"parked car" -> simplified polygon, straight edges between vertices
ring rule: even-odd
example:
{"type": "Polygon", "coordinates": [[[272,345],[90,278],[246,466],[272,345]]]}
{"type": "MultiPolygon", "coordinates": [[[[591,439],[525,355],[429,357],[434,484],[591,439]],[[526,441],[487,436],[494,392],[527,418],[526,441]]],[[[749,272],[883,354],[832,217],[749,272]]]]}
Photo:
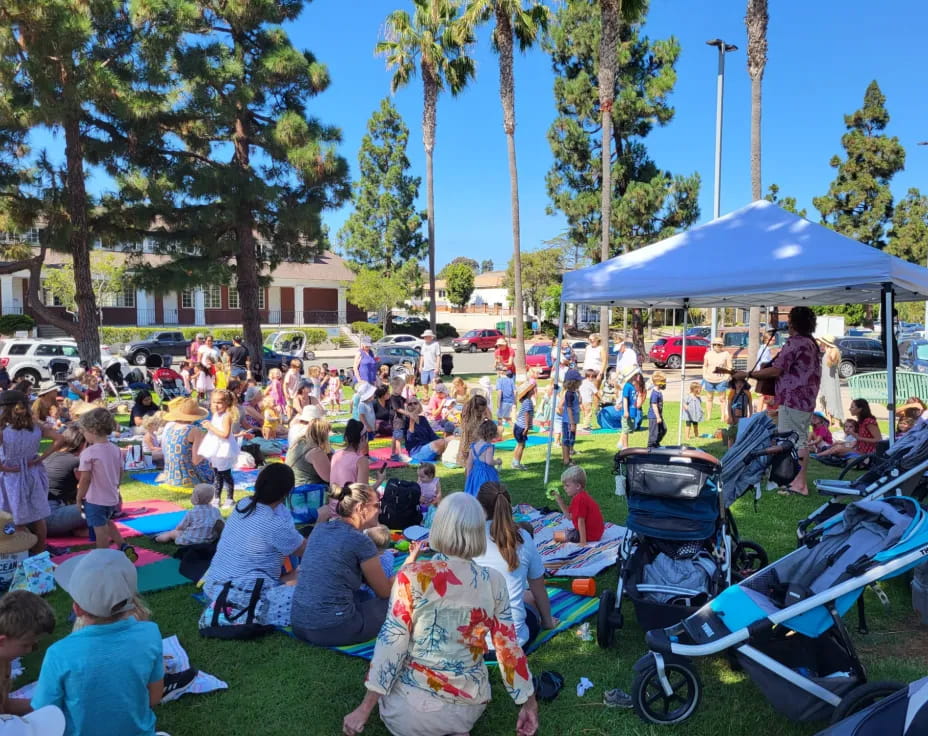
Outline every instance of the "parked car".
{"type": "Polygon", "coordinates": [[[899,341],[899,364],[902,369],[915,372],[924,373],[928,373],[928,340],[922,339],[912,339],[899,341]]]}
{"type": "MultiPolygon", "coordinates": [[[[271,349],[266,344],[261,347],[263,352],[262,359],[262,374],[265,379],[270,369],[278,368],[285,372],[289,367],[290,362],[295,359],[300,362],[302,374],[303,361],[291,355],[280,353],[271,349]]],[[[224,340],[214,341],[214,346],[218,351],[225,347],[230,349],[232,345],[231,341],[224,340]]]]}
{"type": "MultiPolygon", "coordinates": [[[[650,360],[659,368],[668,367],[672,369],[680,369],[683,350],[683,337],[677,336],[675,337],[659,338],[653,345],[649,353],[650,360]]],[[[686,363],[691,364],[702,364],[705,353],[711,348],[708,340],[704,338],[687,336],[686,345],[686,363]]]]}
{"type": "Polygon", "coordinates": [[[76,342],[63,339],[48,339],[14,338],[0,341],[0,362],[7,370],[13,381],[27,380],[37,386],[43,381],[54,380],[49,362],[67,360],[70,364],[70,369],[74,370],[79,365],[79,356],[76,342]]]}
{"type": "MultiPolygon", "coordinates": [[[[754,365],[748,365],[748,354],[749,332],[748,328],[730,328],[721,331],[720,335],[723,340],[724,349],[732,355],[732,362],[734,370],[750,370],[754,365]]],[[[790,335],[784,330],[776,333],[773,341],[770,345],[771,356],[775,358],[790,335]]],[[[759,337],[759,348],[766,344],[767,337],[762,333],[759,337]]]]}
{"type": "Polygon", "coordinates": [[[496,341],[500,338],[505,336],[499,330],[493,329],[481,329],[477,330],[470,330],[462,336],[453,339],[451,343],[453,350],[457,353],[466,350],[470,352],[476,352],[478,349],[484,352],[495,349],[496,341]]]}
{"type": "Polygon", "coordinates": [[[396,365],[404,367],[403,374],[411,373],[415,375],[418,371],[418,365],[420,356],[420,352],[412,347],[395,346],[389,346],[381,347],[376,350],[374,355],[377,366],[384,365],[390,366],[391,370],[391,375],[397,375],[396,365]]]}
{"type": "Polygon", "coordinates": [[[130,343],[124,348],[124,353],[131,364],[144,366],[149,356],[153,354],[167,355],[182,357],[186,355],[189,343],[180,331],[156,331],[149,334],[145,339],[130,343]]]}
{"type": "Polygon", "coordinates": [[[526,354],[526,368],[535,368],[540,378],[545,378],[550,376],[553,363],[552,346],[550,343],[544,344],[539,343],[530,346],[526,354]]]}
{"type": "Polygon", "coordinates": [[[391,334],[386,335],[374,342],[372,346],[375,350],[382,347],[392,346],[405,347],[420,350],[424,342],[422,339],[410,334],[391,334]]]}
{"type": "Polygon", "coordinates": [[[838,338],[835,342],[841,353],[841,360],[838,370],[839,376],[846,379],[858,372],[886,370],[885,352],[879,339],[860,337],[845,337],[838,338]]]}
{"type": "Polygon", "coordinates": [[[697,337],[709,339],[711,335],[711,327],[689,327],[685,333],[687,337],[697,337]]]}
{"type": "Polygon", "coordinates": [[[588,341],[584,340],[574,341],[568,343],[573,353],[576,361],[579,366],[584,360],[586,351],[589,346],[588,341]]]}

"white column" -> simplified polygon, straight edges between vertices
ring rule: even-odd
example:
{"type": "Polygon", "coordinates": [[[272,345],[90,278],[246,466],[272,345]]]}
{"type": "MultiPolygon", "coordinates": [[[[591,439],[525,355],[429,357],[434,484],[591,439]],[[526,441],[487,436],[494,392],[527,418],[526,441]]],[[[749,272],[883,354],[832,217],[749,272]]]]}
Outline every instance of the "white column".
{"type": "Polygon", "coordinates": [[[294,324],[299,326],[303,324],[304,308],[304,287],[301,285],[294,285],[294,309],[295,313],[294,318],[294,324]]]}
{"type": "Polygon", "coordinates": [[[0,299],[2,299],[2,308],[0,308],[0,313],[5,314],[10,314],[13,303],[13,277],[10,273],[5,275],[0,275],[0,299]]]}
{"type": "Polygon", "coordinates": [[[338,324],[341,325],[347,324],[347,305],[346,288],[339,285],[337,292],[338,324]]]}
{"type": "Polygon", "coordinates": [[[173,325],[178,323],[178,293],[175,291],[165,293],[162,299],[163,309],[163,323],[166,325],[173,325]]]}
{"type": "Polygon", "coordinates": [[[137,322],[138,326],[145,326],[153,324],[154,318],[153,311],[149,309],[149,295],[146,291],[137,289],[135,293],[136,300],[137,322]]]}
{"type": "Polygon", "coordinates": [[[196,326],[202,326],[206,324],[205,315],[205,298],[204,291],[200,288],[194,289],[194,306],[195,314],[194,321],[196,326]]]}

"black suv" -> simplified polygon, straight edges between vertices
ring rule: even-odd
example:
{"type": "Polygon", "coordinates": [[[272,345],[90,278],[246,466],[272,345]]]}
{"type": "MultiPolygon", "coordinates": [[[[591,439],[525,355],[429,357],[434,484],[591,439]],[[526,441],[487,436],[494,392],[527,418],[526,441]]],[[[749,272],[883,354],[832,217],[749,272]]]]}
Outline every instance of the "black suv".
{"type": "Polygon", "coordinates": [[[151,333],[145,340],[134,342],[127,345],[124,352],[130,363],[141,366],[146,364],[148,357],[153,354],[164,355],[169,355],[177,357],[185,357],[189,343],[180,331],[161,331],[151,333]]]}
{"type": "Polygon", "coordinates": [[[841,360],[838,370],[839,376],[846,379],[858,372],[886,370],[886,358],[884,349],[880,340],[871,338],[849,336],[838,338],[835,342],[841,353],[841,360]]]}

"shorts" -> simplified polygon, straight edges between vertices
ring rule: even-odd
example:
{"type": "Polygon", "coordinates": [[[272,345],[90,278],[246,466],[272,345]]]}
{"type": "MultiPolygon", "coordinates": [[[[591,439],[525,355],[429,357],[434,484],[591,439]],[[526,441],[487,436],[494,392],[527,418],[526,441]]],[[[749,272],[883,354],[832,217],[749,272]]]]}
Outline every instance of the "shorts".
{"type": "Polygon", "coordinates": [[[500,404],[498,414],[498,418],[501,420],[505,419],[508,420],[512,412],[513,404],[508,402],[500,404]]]}
{"type": "Polygon", "coordinates": [[[562,433],[561,442],[562,446],[571,447],[575,444],[576,436],[576,432],[570,429],[571,425],[567,422],[562,422],[562,427],[561,425],[562,433]]]}
{"type": "Polygon", "coordinates": [[[392,439],[397,440],[404,440],[405,435],[404,429],[400,428],[394,428],[392,431],[392,439]]]}
{"type": "Polygon", "coordinates": [[[575,544],[580,542],[580,537],[578,529],[571,529],[566,532],[566,541],[569,543],[573,543],[575,544]]]}
{"type": "Polygon", "coordinates": [[[523,444],[527,441],[528,433],[528,429],[517,424],[515,424],[513,430],[514,438],[517,444],[523,444]]]}
{"type": "Polygon", "coordinates": [[[470,704],[450,703],[431,693],[403,684],[398,677],[390,692],[379,699],[379,716],[389,732],[395,736],[433,736],[446,733],[469,733],[485,711],[486,704],[470,704]]]}
{"type": "Polygon", "coordinates": [[[687,419],[686,421],[685,419],[685,426],[689,428],[694,428],[692,429],[698,428],[698,422],[696,421],[687,419]]]}
{"type": "Polygon", "coordinates": [[[623,434],[627,435],[636,430],[635,424],[636,424],[635,418],[632,414],[628,416],[623,418],[620,431],[622,435],[623,434]]]}
{"type": "Polygon", "coordinates": [[[416,450],[410,453],[411,460],[418,462],[433,462],[439,458],[439,454],[432,448],[431,443],[416,448],[416,450]]]}
{"type": "Polygon", "coordinates": [[[729,381],[725,380],[715,383],[711,383],[704,379],[702,381],[702,386],[704,390],[710,393],[722,393],[729,389],[729,381]]]}
{"type": "Polygon", "coordinates": [[[805,450],[807,447],[807,441],[812,413],[811,411],[802,411],[784,406],[780,406],[778,411],[777,424],[777,431],[781,433],[792,431],[799,435],[796,444],[797,451],[805,450]]]}
{"type": "Polygon", "coordinates": [[[422,370],[420,377],[420,385],[426,386],[430,384],[434,378],[436,374],[436,370],[422,370]]]}
{"type": "Polygon", "coordinates": [[[101,527],[106,525],[108,521],[114,518],[119,506],[108,506],[95,504],[85,501],[84,504],[84,512],[88,527],[101,527]]]}

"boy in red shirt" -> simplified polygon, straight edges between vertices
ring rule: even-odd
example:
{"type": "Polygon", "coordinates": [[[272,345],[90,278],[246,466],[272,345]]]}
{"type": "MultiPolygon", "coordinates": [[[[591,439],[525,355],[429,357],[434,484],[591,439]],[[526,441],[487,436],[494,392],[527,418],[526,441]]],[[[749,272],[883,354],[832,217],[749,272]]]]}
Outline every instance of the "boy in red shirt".
{"type": "Polygon", "coordinates": [[[567,467],[560,478],[570,502],[568,508],[559,493],[554,497],[563,514],[569,516],[574,528],[573,530],[555,533],[555,541],[585,544],[598,541],[602,538],[604,531],[604,523],[602,513],[598,505],[585,490],[587,479],[585,471],[577,465],[567,467]]]}

